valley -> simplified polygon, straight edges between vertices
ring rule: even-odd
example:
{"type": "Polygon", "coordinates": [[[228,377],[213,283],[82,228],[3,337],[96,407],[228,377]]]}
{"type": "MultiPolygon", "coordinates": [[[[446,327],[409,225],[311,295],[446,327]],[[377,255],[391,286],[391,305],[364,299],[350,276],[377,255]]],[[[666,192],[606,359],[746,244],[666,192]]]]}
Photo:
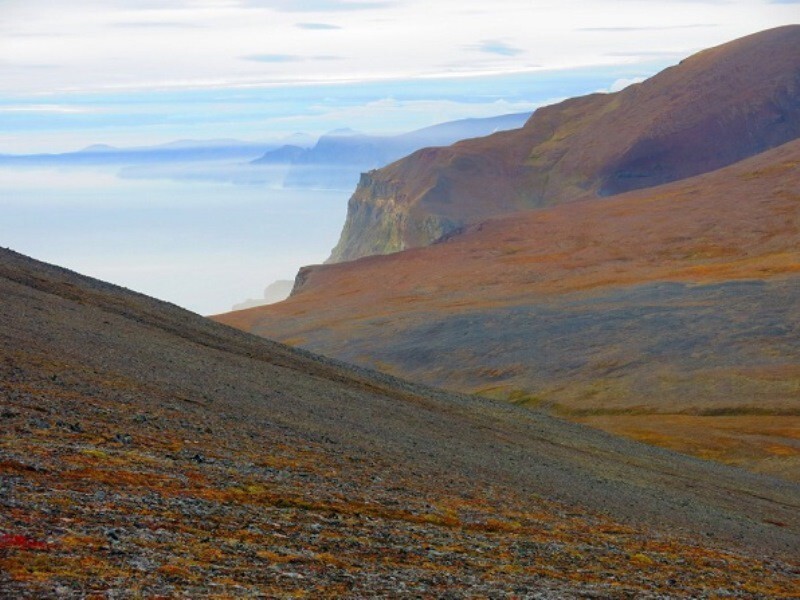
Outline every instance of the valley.
{"type": "MultiPolygon", "coordinates": [[[[539,408],[641,440],[798,480],[800,378],[800,255],[800,145],[795,139],[719,169],[663,184],[609,196],[599,193],[610,179],[591,190],[565,189],[537,208],[507,214],[518,192],[532,189],[508,176],[497,187],[483,168],[457,170],[446,176],[456,191],[463,183],[470,191],[451,194],[446,210],[479,222],[462,224],[449,234],[405,251],[301,269],[290,300],[270,307],[221,315],[215,318],[233,326],[346,361],[429,384],[539,408]],[[781,427],[760,426],[761,419],[780,419],[781,427]],[[698,433],[709,428],[713,436],[697,442],[698,433]],[[488,188],[469,184],[476,177],[488,188]]],[[[773,81],[796,82],[800,68],[786,43],[800,34],[798,26],[755,35],[702,53],[616,96],[641,99],[646,88],[660,89],[663,80],[692,91],[727,69],[739,73],[742,93],[758,93],[745,84],[762,49],[742,55],[762,42],[795,64],[773,81]]],[[[410,187],[439,170],[438,156],[467,153],[489,161],[521,151],[515,142],[542,129],[550,117],[584,105],[616,100],[591,96],[537,111],[525,128],[430,151],[431,162],[422,161],[424,151],[364,177],[371,182],[394,177],[402,170],[410,187]]],[[[389,219],[400,227],[426,227],[437,218],[418,211],[441,196],[396,192],[396,186],[383,188],[394,200],[364,195],[363,185],[353,196],[342,239],[400,240],[384,231],[376,216],[390,206],[412,212],[389,219]],[[363,204],[368,223],[355,217],[363,204]],[[359,234],[350,239],[348,226],[359,234]]],[[[697,130],[693,124],[670,129],[674,141],[697,130]]],[[[692,160],[677,144],[672,164],[692,160]]],[[[741,128],[757,113],[740,111],[741,128]]],[[[602,134],[588,125],[580,137],[602,134]]],[[[587,146],[563,140],[575,153],[587,146]]],[[[737,80],[723,77],[726,94],[737,80]]]]}

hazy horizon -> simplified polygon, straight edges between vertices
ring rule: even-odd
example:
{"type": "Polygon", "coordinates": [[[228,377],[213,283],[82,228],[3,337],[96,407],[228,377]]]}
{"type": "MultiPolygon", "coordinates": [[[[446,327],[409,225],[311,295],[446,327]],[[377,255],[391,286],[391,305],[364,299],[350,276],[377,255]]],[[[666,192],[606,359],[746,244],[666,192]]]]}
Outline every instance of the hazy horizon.
{"type": "Polygon", "coordinates": [[[57,167],[9,168],[0,166],[0,186],[3,190],[2,245],[18,252],[150,295],[206,315],[230,310],[235,303],[260,295],[266,285],[278,279],[293,279],[299,265],[323,261],[337,240],[346,209],[346,191],[291,190],[205,181],[121,180],[110,169],[99,167],[57,167]]]}

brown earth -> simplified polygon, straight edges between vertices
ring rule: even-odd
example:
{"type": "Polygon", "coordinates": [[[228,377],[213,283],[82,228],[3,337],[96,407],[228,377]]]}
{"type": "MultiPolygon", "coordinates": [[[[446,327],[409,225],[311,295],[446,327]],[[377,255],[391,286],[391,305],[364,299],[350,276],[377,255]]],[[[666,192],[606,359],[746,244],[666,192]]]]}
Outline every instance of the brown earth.
{"type": "MultiPolygon", "coordinates": [[[[299,274],[296,295],[278,305],[215,317],[226,324],[331,356],[430,384],[507,399],[529,406],[543,406],[571,418],[605,414],[796,415],[800,414],[800,140],[723,169],[674,183],[604,199],[595,198],[485,222],[440,244],[389,255],[309,268],[299,274]]],[[[742,463],[798,478],[792,453],[759,459],[761,441],[751,447],[754,462],[742,463]]],[[[692,451],[696,429],[676,430],[664,424],[665,446],[692,451]]],[[[721,448],[717,458],[741,463],[740,449],[730,454],[721,448]]],[[[697,421],[713,427],[713,418],[697,421]]],[[[797,448],[796,430],[790,437],[797,448]]]]}
{"type": "Polygon", "coordinates": [[[800,26],[792,25],[762,32],[693,55],[642,83],[613,94],[594,94],[538,109],[523,128],[458,143],[448,147],[423,149],[382,169],[365,174],[349,203],[347,219],[339,242],[329,261],[338,262],[426,245],[461,228],[500,215],[559,204],[589,195],[604,196],[653,186],[712,171],[800,137],[800,26]]]}
{"type": "Polygon", "coordinates": [[[792,597],[799,593],[797,551],[800,546],[800,488],[795,484],[649,447],[507,404],[442,392],[325,359],[245,334],[163,303],[1,250],[0,267],[0,596],[9,598],[260,597],[537,597],[541,598],[792,597]]]}

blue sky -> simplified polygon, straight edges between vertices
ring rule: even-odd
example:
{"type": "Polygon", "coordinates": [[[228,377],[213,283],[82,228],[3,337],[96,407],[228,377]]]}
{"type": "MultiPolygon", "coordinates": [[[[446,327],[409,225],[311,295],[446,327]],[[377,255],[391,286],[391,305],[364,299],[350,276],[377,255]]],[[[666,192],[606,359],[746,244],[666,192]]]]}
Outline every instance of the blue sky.
{"type": "Polygon", "coordinates": [[[497,0],[491,3],[471,0],[161,0],[0,0],[0,153],[64,151],[95,143],[118,145],[154,144],[182,138],[235,138],[266,141],[300,131],[315,135],[344,126],[370,132],[400,132],[452,119],[526,111],[546,102],[598,90],[612,90],[650,75],[700,49],[766,28],[800,20],[800,3],[760,0],[497,0]]]}

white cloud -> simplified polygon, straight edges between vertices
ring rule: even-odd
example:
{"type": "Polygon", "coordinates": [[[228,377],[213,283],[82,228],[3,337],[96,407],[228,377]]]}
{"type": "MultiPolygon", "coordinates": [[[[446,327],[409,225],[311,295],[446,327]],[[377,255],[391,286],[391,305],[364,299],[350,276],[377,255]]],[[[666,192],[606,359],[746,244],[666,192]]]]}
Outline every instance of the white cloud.
{"type": "Polygon", "coordinates": [[[752,0],[732,0],[728,3],[627,1],[621,11],[616,0],[572,1],[496,0],[489,11],[478,0],[396,0],[200,0],[190,1],[78,0],[67,4],[50,0],[13,0],[0,3],[0,54],[6,61],[0,81],[0,95],[46,94],[54,90],[133,89],[159,82],[184,81],[188,87],[208,80],[279,83],[431,76],[448,71],[442,65],[455,64],[468,65],[478,51],[493,62],[477,62],[478,69],[500,72],[540,65],[544,68],[569,68],[648,59],[645,53],[655,49],[678,56],[761,29],[788,22],[791,6],[752,0]],[[241,56],[344,57],[335,64],[318,60],[291,61],[281,60],[241,61],[241,56]],[[55,58],[63,67],[46,78],[28,65],[52,64],[55,58]],[[311,17],[298,22],[299,13],[311,17]]]}
{"type": "Polygon", "coordinates": [[[0,113],[41,113],[64,114],[76,114],[97,112],[97,110],[90,107],[69,105],[41,104],[0,105],[0,113]]]}
{"type": "MultiPolygon", "coordinates": [[[[0,115],[0,140],[13,140],[0,148],[47,150],[48,143],[63,149],[97,142],[126,143],[131,137],[147,144],[146,134],[165,142],[184,127],[179,136],[266,136],[274,125],[295,119],[297,128],[318,133],[329,121],[308,125],[309,107],[317,98],[314,90],[324,86],[339,114],[331,117],[368,130],[394,123],[396,131],[419,125],[425,110],[431,110],[426,123],[529,109],[533,104],[505,107],[467,98],[481,77],[583,71],[606,72],[614,66],[617,72],[580,90],[531,88],[528,98],[536,100],[601,88],[616,90],[699,49],[789,21],[792,5],[767,4],[762,0],[732,0],[724,4],[688,1],[616,0],[496,0],[489,6],[477,0],[351,0],[271,0],[76,0],[66,3],[54,0],[0,0],[0,115]],[[213,118],[185,114],[187,105],[218,90],[262,95],[267,103],[291,89],[311,90],[291,110],[274,113],[248,105],[247,130],[234,112],[241,106],[192,105],[214,113],[213,118]],[[401,81],[417,87],[423,82],[427,95],[410,97],[433,104],[364,105],[401,81]],[[352,88],[359,83],[370,87],[361,102],[341,101],[328,87],[352,88]],[[440,92],[457,84],[463,93],[440,92]],[[90,113],[98,113],[103,118],[92,122],[90,113]],[[158,109],[148,95],[158,96],[158,109]]],[[[508,90],[497,88],[498,98],[510,98],[508,90]]],[[[516,93],[512,105],[526,96],[516,93]]]]}
{"type": "Polygon", "coordinates": [[[248,7],[267,8],[279,11],[292,12],[344,12],[383,9],[391,7],[395,2],[385,0],[381,1],[335,0],[242,0],[241,5],[248,7]]]}
{"type": "Polygon", "coordinates": [[[294,26],[301,29],[323,31],[339,30],[343,29],[340,26],[326,23],[298,23],[294,26]]]}

